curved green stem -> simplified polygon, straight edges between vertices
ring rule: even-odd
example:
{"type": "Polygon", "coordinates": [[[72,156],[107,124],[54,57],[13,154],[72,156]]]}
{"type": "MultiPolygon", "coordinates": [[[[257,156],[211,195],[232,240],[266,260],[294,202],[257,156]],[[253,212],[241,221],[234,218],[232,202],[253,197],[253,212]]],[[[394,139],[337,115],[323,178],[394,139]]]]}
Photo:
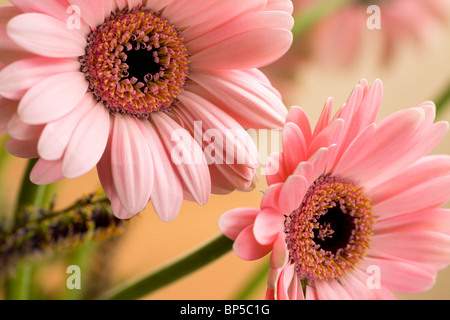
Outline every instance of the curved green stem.
{"type": "Polygon", "coordinates": [[[257,270],[253,278],[248,282],[246,287],[243,288],[236,297],[235,300],[247,300],[251,299],[252,295],[258,288],[262,283],[265,279],[266,281],[268,276],[269,270],[269,263],[265,260],[259,270],[257,270]]]}
{"type": "Polygon", "coordinates": [[[132,300],[141,298],[195,271],[228,253],[232,248],[233,241],[223,236],[219,236],[210,242],[184,257],[150,274],[112,290],[102,297],[99,298],[102,300],[132,300]]]}
{"type": "Polygon", "coordinates": [[[294,17],[295,23],[292,31],[294,38],[307,32],[322,20],[342,7],[353,2],[355,2],[358,0],[326,0],[313,5],[309,8],[301,11],[294,17]]]}
{"type": "Polygon", "coordinates": [[[443,93],[438,98],[435,103],[436,105],[436,113],[439,114],[447,107],[450,106],[450,84],[449,84],[443,93]]]}
{"type": "MultiPolygon", "coordinates": [[[[42,206],[45,196],[46,186],[39,186],[32,183],[29,178],[31,171],[37,160],[35,159],[29,161],[23,178],[21,187],[16,206],[14,218],[14,229],[18,228],[20,223],[20,214],[24,207],[32,205],[33,206],[42,206]]],[[[14,276],[8,279],[5,284],[6,286],[6,299],[11,300],[25,300],[29,298],[29,292],[33,271],[32,266],[23,261],[17,268],[14,276]]]]}

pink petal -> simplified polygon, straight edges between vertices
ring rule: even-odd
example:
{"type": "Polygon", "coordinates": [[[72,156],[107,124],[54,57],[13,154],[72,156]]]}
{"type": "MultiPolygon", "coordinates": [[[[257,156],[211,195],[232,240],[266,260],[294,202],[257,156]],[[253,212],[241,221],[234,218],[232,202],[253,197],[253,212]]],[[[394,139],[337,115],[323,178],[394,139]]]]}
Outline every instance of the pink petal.
{"type": "Polygon", "coordinates": [[[358,116],[361,120],[359,130],[360,130],[373,123],[376,121],[379,111],[381,107],[383,96],[383,86],[381,81],[378,78],[370,87],[365,95],[361,105],[358,110],[358,116]]]}
{"type": "Polygon", "coordinates": [[[362,116],[358,112],[360,106],[363,98],[363,88],[357,84],[352,93],[346,103],[341,110],[337,113],[335,117],[340,118],[344,120],[344,126],[341,140],[338,145],[339,150],[338,153],[338,159],[341,155],[352,142],[355,138],[367,125],[362,123],[362,116]]]}
{"type": "Polygon", "coordinates": [[[191,74],[189,77],[202,86],[196,93],[208,99],[208,97],[202,91],[208,91],[214,99],[218,100],[217,105],[234,118],[244,127],[256,129],[263,128],[280,128],[284,122],[286,115],[286,109],[280,98],[264,84],[256,80],[252,73],[244,70],[231,70],[222,72],[206,71],[199,71],[191,74]]]}
{"type": "Polygon", "coordinates": [[[352,169],[359,163],[353,160],[360,155],[361,151],[365,149],[374,136],[377,128],[376,124],[372,124],[362,131],[347,148],[341,155],[340,159],[336,164],[333,170],[337,175],[345,176],[346,172],[352,169]]]}
{"type": "Polygon", "coordinates": [[[139,124],[152,155],[153,167],[154,185],[151,197],[152,204],[157,214],[163,221],[168,222],[174,219],[179,214],[183,199],[183,186],[176,174],[169,158],[159,137],[152,124],[147,121],[140,121],[139,124]]]}
{"type": "Polygon", "coordinates": [[[390,233],[400,231],[421,231],[419,230],[439,232],[450,235],[450,210],[441,208],[433,208],[397,216],[379,221],[378,220],[374,227],[374,231],[378,234],[390,233]]]}
{"type": "Polygon", "coordinates": [[[435,155],[421,158],[421,159],[411,166],[399,172],[392,177],[378,185],[367,188],[366,186],[367,193],[370,197],[371,201],[375,205],[410,188],[411,186],[415,186],[420,184],[427,180],[437,178],[450,172],[450,156],[442,155],[435,155]]]}
{"type": "Polygon", "coordinates": [[[331,116],[333,105],[333,100],[332,98],[328,98],[322,111],[316,126],[313,133],[313,137],[315,137],[319,135],[322,131],[330,125],[331,116]]]}
{"type": "Polygon", "coordinates": [[[305,141],[306,145],[309,145],[311,143],[312,133],[310,122],[308,117],[303,109],[299,107],[294,107],[289,108],[289,112],[286,119],[286,123],[291,122],[296,124],[301,130],[303,134],[305,141]]]}
{"type": "Polygon", "coordinates": [[[6,31],[6,27],[9,20],[18,15],[22,13],[20,10],[13,6],[2,6],[0,9],[0,61],[4,63],[10,63],[15,61],[18,59],[26,57],[30,55],[30,53],[28,53],[22,48],[12,41],[8,36],[6,31]]]}
{"type": "Polygon", "coordinates": [[[281,268],[288,263],[289,253],[287,248],[285,236],[283,232],[280,232],[277,237],[273,244],[273,247],[272,252],[270,258],[270,267],[273,268],[281,268]]]}
{"type": "Polygon", "coordinates": [[[114,214],[118,219],[121,219],[126,220],[131,218],[135,216],[136,215],[135,213],[131,213],[127,211],[120,201],[119,196],[118,198],[117,194],[113,193],[113,195],[111,198],[111,207],[114,214]]]}
{"type": "MultiPolygon", "coordinates": [[[[212,129],[219,133],[222,138],[211,143],[218,144],[214,149],[223,151],[223,155],[222,159],[218,159],[220,163],[233,164],[242,164],[253,168],[257,168],[259,161],[259,156],[257,148],[251,138],[246,131],[242,128],[238,122],[230,116],[205,99],[190,92],[185,92],[177,98],[183,103],[186,108],[180,109],[180,113],[187,114],[187,118],[194,119],[201,122],[202,126],[205,130],[212,129]]],[[[187,123],[188,126],[193,127],[194,123],[187,123]]],[[[216,158],[221,156],[216,154],[216,158]]]]}
{"type": "MultiPolygon", "coordinates": [[[[184,11],[179,9],[175,6],[172,11],[174,13],[167,16],[169,20],[178,18],[180,22],[190,26],[183,33],[188,43],[192,40],[228,22],[236,17],[243,16],[252,12],[256,12],[262,10],[266,4],[266,0],[256,0],[243,2],[239,0],[230,0],[226,1],[215,1],[213,5],[202,7],[201,14],[198,14],[192,17],[186,14],[179,14],[184,11]],[[185,19],[186,16],[191,19],[185,19]],[[192,21],[196,21],[193,25],[192,21]]],[[[173,2],[173,5],[189,3],[195,3],[190,0],[184,0],[173,2]]],[[[167,10],[165,12],[166,15],[167,10]]]]}
{"type": "Polygon", "coordinates": [[[206,50],[211,47],[241,34],[254,31],[275,28],[281,28],[289,30],[293,27],[293,19],[291,15],[285,12],[279,11],[273,11],[267,12],[263,11],[249,14],[238,17],[235,19],[228,22],[220,27],[209,32],[189,42],[189,50],[194,56],[202,51],[206,50]]]}
{"type": "Polygon", "coordinates": [[[212,183],[212,193],[217,194],[228,194],[235,190],[246,192],[254,189],[257,183],[258,178],[256,169],[250,168],[243,164],[218,164],[214,163],[209,166],[212,183]]]}
{"type": "Polygon", "coordinates": [[[438,268],[450,263],[450,236],[441,233],[430,231],[400,231],[389,234],[374,235],[371,247],[371,255],[381,257],[388,255],[397,258],[408,260],[413,262],[424,263],[438,268]]]}
{"type": "Polygon", "coordinates": [[[150,151],[148,147],[147,142],[139,129],[135,119],[125,116],[116,114],[114,124],[111,143],[111,168],[115,189],[122,205],[126,211],[132,214],[137,214],[145,208],[150,198],[154,181],[153,174],[153,165],[150,151]]]}
{"type": "Polygon", "coordinates": [[[283,182],[285,181],[288,175],[287,171],[284,167],[283,154],[280,152],[274,152],[269,158],[266,163],[266,168],[265,166],[267,184],[270,185],[283,182]]]}
{"type": "Polygon", "coordinates": [[[260,205],[261,209],[270,208],[275,209],[275,210],[279,209],[279,201],[280,193],[283,187],[284,183],[277,183],[269,186],[269,187],[265,192],[264,197],[263,197],[260,205]]]}
{"type": "Polygon", "coordinates": [[[317,291],[318,299],[321,300],[349,300],[352,298],[347,291],[343,287],[336,279],[324,280],[319,280],[315,279],[314,282],[317,291]]]}
{"type": "Polygon", "coordinates": [[[343,119],[337,119],[333,121],[325,128],[318,134],[314,136],[310,146],[308,150],[308,155],[312,155],[322,148],[327,148],[341,140],[341,134],[343,133],[344,123],[343,119]]]}
{"type": "MultiPolygon", "coordinates": [[[[200,23],[205,17],[206,13],[211,6],[216,4],[217,1],[213,0],[203,0],[200,6],[198,2],[189,0],[177,0],[175,1],[168,1],[164,4],[161,3],[157,6],[164,6],[164,15],[171,23],[175,25],[180,29],[185,29],[189,30],[189,27],[195,23],[200,23]]],[[[146,6],[153,11],[155,10],[153,1],[149,1],[146,6]]]]}
{"type": "Polygon", "coordinates": [[[71,72],[67,73],[63,73],[52,76],[43,80],[30,89],[24,96],[19,105],[18,111],[19,115],[24,122],[31,124],[41,124],[59,119],[74,109],[84,96],[88,88],[88,83],[81,72],[71,72]]]}
{"type": "Polygon", "coordinates": [[[70,4],[78,6],[80,9],[80,15],[85,22],[92,28],[90,29],[95,29],[105,21],[110,15],[113,9],[114,0],[94,0],[96,1],[88,0],[67,0],[70,4]]]}
{"type": "Polygon", "coordinates": [[[103,155],[97,167],[98,174],[103,188],[106,194],[111,202],[111,207],[114,214],[117,218],[122,219],[128,219],[134,216],[136,214],[127,212],[121,203],[118,195],[114,185],[113,175],[112,171],[111,162],[111,139],[109,139],[107,146],[103,155]]]}
{"type": "Polygon", "coordinates": [[[86,114],[97,105],[97,102],[91,94],[86,94],[77,106],[73,110],[63,117],[46,125],[39,140],[38,149],[40,157],[41,157],[47,160],[58,160],[63,156],[72,135],[79,122],[83,119],[86,114]]]}
{"type": "MultiPolygon", "coordinates": [[[[174,1],[175,0],[153,0],[151,1],[147,1],[145,7],[150,10],[156,12],[163,10],[163,9],[174,1]]],[[[120,1],[115,0],[118,2],[120,1]]]]}
{"type": "Polygon", "coordinates": [[[380,280],[384,286],[393,291],[407,293],[417,293],[429,290],[435,282],[436,272],[433,268],[425,264],[412,263],[395,259],[381,259],[366,257],[360,268],[367,268],[370,266],[377,266],[380,270],[380,280]]]}
{"type": "MultiPolygon", "coordinates": [[[[293,174],[296,175],[303,176],[306,180],[307,181],[311,183],[315,180],[315,169],[313,164],[315,161],[311,162],[302,162],[298,165],[293,174]]],[[[314,159],[317,159],[317,156],[315,156],[314,159]]]]}
{"type": "Polygon", "coordinates": [[[79,57],[84,55],[87,43],[85,37],[77,30],[70,30],[65,23],[46,15],[38,13],[27,13],[15,17],[11,19],[7,26],[7,32],[9,37],[16,43],[27,50],[36,54],[48,57],[59,58],[79,57]]]}
{"type": "Polygon", "coordinates": [[[284,231],[284,224],[285,218],[283,214],[274,210],[266,208],[268,209],[262,209],[255,219],[253,232],[256,240],[263,245],[269,245],[273,243],[277,238],[279,233],[284,231]]]}
{"type": "Polygon", "coordinates": [[[38,158],[37,147],[36,148],[37,143],[37,139],[27,140],[17,140],[13,138],[12,138],[10,139],[9,139],[5,146],[6,150],[11,154],[17,157],[24,158],[30,158],[28,159],[38,158]]]}
{"type": "Polygon", "coordinates": [[[386,118],[379,123],[370,142],[366,141],[367,145],[364,149],[358,151],[354,149],[355,145],[351,146],[353,150],[347,150],[342,159],[341,163],[345,163],[345,157],[351,158],[346,164],[348,168],[340,173],[356,180],[364,181],[365,186],[369,187],[378,184],[404,168],[409,166],[432,150],[443,138],[448,130],[448,123],[441,122],[431,125],[426,112],[420,108],[413,108],[400,111],[386,118]]]}
{"type": "Polygon", "coordinates": [[[382,219],[420,210],[431,208],[436,208],[441,206],[449,200],[450,196],[447,191],[450,186],[450,176],[443,176],[427,181],[426,179],[424,182],[417,185],[412,185],[411,188],[407,189],[384,201],[377,203],[373,208],[374,215],[378,216],[382,219]]]}
{"type": "Polygon", "coordinates": [[[281,213],[286,214],[290,214],[299,207],[307,190],[309,186],[308,183],[304,177],[296,175],[291,175],[284,184],[280,194],[279,204],[281,213]]]}
{"type": "Polygon", "coordinates": [[[61,21],[65,21],[68,17],[67,10],[69,3],[65,0],[46,0],[42,1],[28,0],[10,0],[13,5],[18,8],[25,13],[30,13],[34,12],[41,13],[51,16],[61,21]]]}
{"type": "Polygon", "coordinates": [[[176,122],[166,115],[162,113],[155,113],[152,118],[160,135],[161,139],[165,146],[167,152],[171,153],[172,160],[174,159],[173,154],[177,149],[178,146],[183,152],[189,152],[190,163],[180,163],[175,165],[177,171],[189,191],[197,202],[201,204],[207,204],[211,190],[211,180],[207,163],[201,148],[188,132],[180,127],[176,122]],[[172,140],[176,134],[180,140],[176,141],[172,140]]]}
{"type": "Polygon", "coordinates": [[[292,1],[288,0],[268,0],[266,5],[265,10],[269,11],[278,10],[284,11],[290,14],[292,14],[294,9],[292,1]]]}
{"type": "Polygon", "coordinates": [[[18,102],[2,98],[0,100],[0,134],[4,134],[7,133],[7,128],[10,121],[13,117],[16,112],[18,106],[18,102]]]}
{"type": "Polygon", "coordinates": [[[307,149],[306,140],[300,128],[292,122],[287,122],[283,130],[282,142],[283,146],[284,164],[288,174],[292,173],[298,165],[300,163],[307,160],[307,149]]]}
{"type": "Polygon", "coordinates": [[[241,259],[246,260],[256,260],[261,258],[268,254],[271,250],[271,246],[264,246],[258,243],[254,237],[253,232],[253,225],[250,225],[243,230],[237,237],[234,243],[233,248],[235,252],[241,259]]]}
{"type": "Polygon", "coordinates": [[[358,277],[353,276],[353,272],[349,272],[343,277],[338,279],[339,281],[346,292],[350,295],[351,299],[358,300],[372,300],[376,298],[374,294],[374,290],[379,290],[375,288],[373,289],[369,289],[367,282],[364,282],[357,278],[358,277]]]}
{"type": "MultiPolygon", "coordinates": [[[[373,272],[368,272],[371,270],[366,269],[364,270],[360,268],[356,268],[350,272],[352,273],[347,274],[351,277],[348,279],[355,278],[355,281],[358,281],[365,285],[368,289],[368,283],[374,281],[368,278],[374,275],[373,272]]],[[[383,285],[382,280],[379,288],[376,287],[370,290],[372,295],[373,295],[373,299],[380,300],[396,300],[396,298],[390,290],[383,285]]]]}
{"type": "Polygon", "coordinates": [[[256,208],[237,208],[228,211],[223,214],[220,218],[218,224],[221,231],[225,235],[230,239],[235,240],[244,229],[253,224],[256,217],[260,210],[256,208]]]}
{"type": "Polygon", "coordinates": [[[291,264],[282,269],[278,282],[277,295],[277,300],[296,300],[297,296],[297,277],[295,271],[295,264],[291,264]]]}
{"type": "Polygon", "coordinates": [[[191,57],[191,67],[194,69],[200,69],[205,70],[210,69],[214,70],[241,69],[258,68],[269,64],[275,61],[283,55],[288,49],[292,42],[292,36],[291,32],[285,29],[277,28],[267,28],[249,31],[235,36],[210,47],[191,57]],[[276,43],[272,39],[277,39],[276,43]]]}
{"type": "Polygon", "coordinates": [[[98,103],[94,108],[81,119],[74,131],[71,137],[64,156],[63,169],[64,176],[68,178],[76,178],[86,173],[96,166],[103,154],[107,143],[110,130],[110,116],[109,112],[103,105],[103,103],[98,103]]]}
{"type": "Polygon", "coordinates": [[[34,139],[38,138],[41,133],[43,129],[43,125],[30,125],[25,123],[21,121],[16,113],[11,119],[8,125],[8,133],[14,138],[20,140],[27,140],[34,139]]]}
{"type": "Polygon", "coordinates": [[[29,89],[47,77],[60,73],[80,71],[80,62],[70,59],[54,59],[42,57],[35,57],[17,61],[5,67],[0,73],[0,94],[8,99],[17,100],[21,99],[29,89]]]}
{"type": "Polygon", "coordinates": [[[34,184],[41,185],[46,185],[54,183],[64,179],[62,171],[62,159],[54,161],[48,161],[43,159],[39,159],[33,168],[30,175],[30,179],[34,184]]]}

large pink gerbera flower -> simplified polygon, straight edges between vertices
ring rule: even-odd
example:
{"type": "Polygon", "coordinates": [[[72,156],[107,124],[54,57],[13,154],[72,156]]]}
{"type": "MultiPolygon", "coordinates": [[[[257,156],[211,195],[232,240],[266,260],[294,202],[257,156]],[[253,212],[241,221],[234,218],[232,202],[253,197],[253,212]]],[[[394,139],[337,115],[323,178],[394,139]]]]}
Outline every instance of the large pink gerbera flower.
{"type": "MultiPolygon", "coordinates": [[[[334,64],[347,64],[353,61],[360,50],[364,37],[369,35],[378,33],[382,35],[382,43],[381,54],[383,61],[387,62],[391,59],[398,45],[408,39],[412,39],[419,42],[425,42],[436,34],[439,29],[439,25],[450,18],[450,0],[395,0],[375,1],[359,0],[345,6],[335,12],[318,24],[309,37],[310,53],[313,59],[324,61],[334,64]],[[375,11],[367,12],[370,5],[377,5],[379,9],[379,26],[374,23],[375,11]],[[368,19],[370,27],[379,27],[379,29],[369,30],[367,25],[368,19]]],[[[295,12],[299,13],[324,0],[294,0],[295,12]]],[[[297,48],[304,45],[305,41],[299,41],[297,48]]]]}
{"type": "Polygon", "coordinates": [[[237,189],[246,190],[254,183],[258,155],[242,128],[279,128],[283,125],[287,112],[277,92],[262,73],[255,68],[271,63],[287,51],[292,41],[292,3],[288,0],[254,0],[250,1],[220,0],[12,0],[13,6],[0,8],[0,61],[7,64],[0,73],[1,125],[12,137],[6,146],[10,152],[20,157],[40,158],[30,176],[36,184],[47,184],[63,178],[77,178],[97,166],[100,179],[117,217],[127,218],[143,210],[150,198],[159,216],[166,221],[173,219],[178,212],[183,198],[194,200],[201,204],[206,203],[211,192],[224,193],[237,189]],[[202,135],[208,129],[217,129],[226,137],[231,129],[240,130],[233,146],[234,155],[223,153],[227,160],[246,154],[246,163],[211,163],[201,150],[215,141],[204,142],[202,135]],[[195,154],[195,161],[174,164],[171,157],[174,147],[195,154]]]}
{"type": "Polygon", "coordinates": [[[332,119],[331,115],[332,101],[328,100],[314,132],[302,108],[291,108],[283,133],[283,152],[274,154],[271,159],[272,166],[280,165],[277,173],[267,177],[269,187],[262,200],[260,208],[241,208],[229,211],[221,217],[219,224],[225,235],[235,240],[234,249],[238,256],[246,260],[258,259],[271,252],[267,296],[271,299],[384,299],[393,298],[391,291],[414,293],[429,289],[435,279],[436,272],[450,262],[450,211],[440,207],[450,199],[450,156],[442,155],[425,156],[442,140],[448,129],[447,122],[434,123],[435,109],[433,102],[426,102],[414,108],[399,111],[375,124],[382,98],[382,84],[378,80],[369,88],[364,79],[354,90],[347,102],[332,119]]]}

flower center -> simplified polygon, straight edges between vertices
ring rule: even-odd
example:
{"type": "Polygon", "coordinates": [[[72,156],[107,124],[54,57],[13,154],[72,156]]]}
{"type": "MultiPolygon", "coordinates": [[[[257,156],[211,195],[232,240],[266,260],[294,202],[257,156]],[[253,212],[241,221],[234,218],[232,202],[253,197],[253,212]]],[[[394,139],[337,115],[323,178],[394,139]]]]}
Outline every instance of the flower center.
{"type": "Polygon", "coordinates": [[[189,54],[178,31],[166,20],[156,13],[136,8],[130,11],[126,10],[113,14],[107,21],[91,32],[87,40],[86,54],[80,58],[81,68],[90,84],[89,88],[98,101],[102,101],[105,106],[113,113],[125,113],[140,118],[148,118],[151,113],[169,108],[184,88],[187,78],[189,67],[189,54]]]}
{"type": "Polygon", "coordinates": [[[365,255],[370,243],[370,239],[374,222],[371,211],[371,202],[365,195],[362,188],[357,188],[353,183],[337,177],[327,175],[317,179],[308,190],[300,207],[293,212],[285,220],[286,243],[289,250],[291,262],[296,265],[296,270],[301,279],[324,279],[340,277],[358,264],[365,255]]]}

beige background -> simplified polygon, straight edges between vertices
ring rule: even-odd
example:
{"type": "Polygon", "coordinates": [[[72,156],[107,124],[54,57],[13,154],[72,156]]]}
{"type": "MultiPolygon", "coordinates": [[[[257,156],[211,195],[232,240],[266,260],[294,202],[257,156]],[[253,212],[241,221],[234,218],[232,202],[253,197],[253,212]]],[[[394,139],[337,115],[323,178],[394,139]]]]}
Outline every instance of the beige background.
{"type": "MultiPolygon", "coordinates": [[[[278,89],[283,93],[286,105],[299,105],[306,109],[314,124],[327,97],[331,96],[335,97],[335,106],[340,106],[345,100],[355,84],[363,77],[371,82],[378,77],[384,82],[385,94],[380,117],[406,107],[412,107],[426,100],[434,100],[450,81],[450,24],[443,28],[442,34],[433,36],[436,40],[425,47],[409,43],[402,44],[390,66],[380,66],[377,57],[380,31],[374,31],[365,39],[364,48],[355,63],[345,69],[325,67],[315,63],[302,65],[288,86],[274,78],[274,83],[279,84],[278,89]]],[[[220,233],[216,223],[221,214],[227,210],[241,206],[258,207],[261,197],[260,190],[264,190],[265,184],[263,178],[254,191],[247,193],[236,192],[228,196],[213,196],[208,204],[203,207],[186,201],[177,219],[169,224],[159,220],[150,205],[138,218],[134,220],[128,231],[121,239],[116,249],[110,253],[110,264],[103,272],[110,274],[115,281],[125,280],[141,274],[168,262],[220,233]]],[[[233,297],[260,267],[265,261],[246,262],[237,258],[233,252],[228,255],[190,276],[147,297],[149,299],[228,299],[233,297]]],[[[59,206],[65,206],[83,193],[96,190],[99,186],[95,170],[84,177],[73,180],[67,180],[59,184],[58,201],[59,206]]],[[[66,275],[64,262],[54,261],[49,263],[38,272],[37,276],[42,285],[41,290],[47,295],[64,289],[66,275]]],[[[405,299],[450,299],[450,267],[439,273],[434,287],[429,292],[413,295],[397,295],[405,299]]],[[[15,198],[25,161],[11,158],[11,169],[7,171],[2,189],[8,194],[3,207],[10,208],[15,198]]],[[[450,153],[450,136],[448,136],[434,153],[450,153]]],[[[264,282],[260,289],[251,298],[264,299],[264,282]]],[[[441,119],[450,119],[450,107],[446,112],[441,115],[441,119]]],[[[8,1],[0,0],[0,4],[4,5],[8,1]]]]}

